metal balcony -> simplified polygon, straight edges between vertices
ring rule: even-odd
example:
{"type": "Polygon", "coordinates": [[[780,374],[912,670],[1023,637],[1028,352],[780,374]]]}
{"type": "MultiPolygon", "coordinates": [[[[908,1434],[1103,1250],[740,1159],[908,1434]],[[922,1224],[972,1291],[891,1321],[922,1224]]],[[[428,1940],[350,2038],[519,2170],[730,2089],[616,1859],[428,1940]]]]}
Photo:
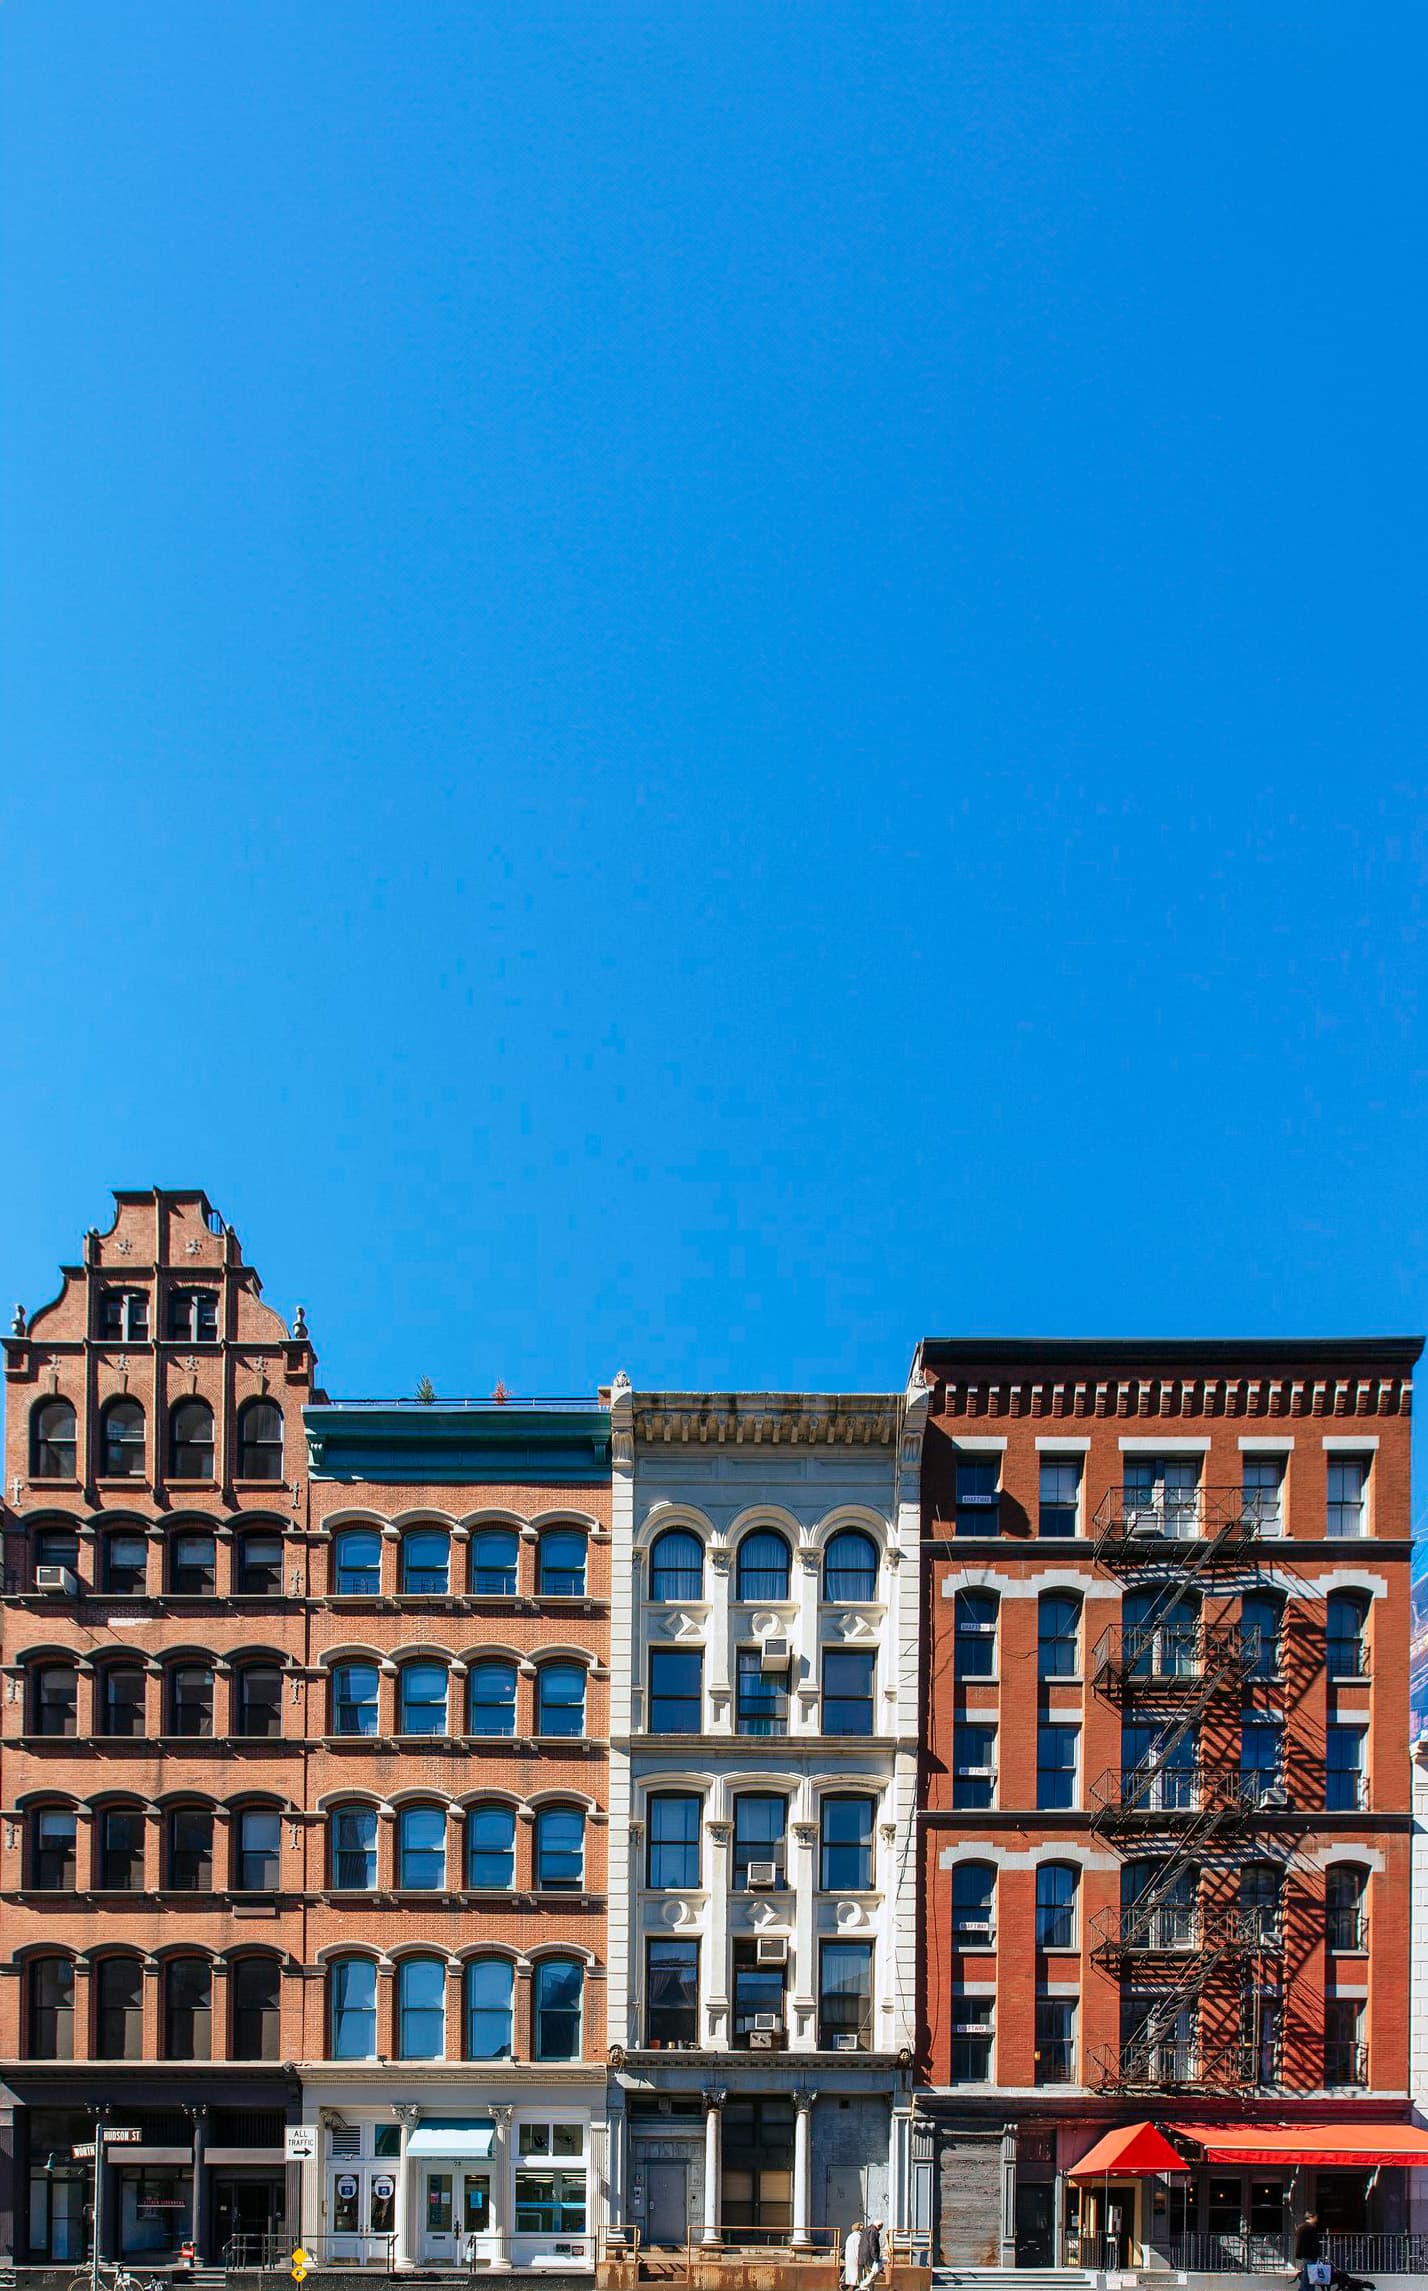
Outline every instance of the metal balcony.
{"type": "Polygon", "coordinates": [[[1093,1689],[1117,1706],[1133,1702],[1170,1702],[1178,1708],[1198,1709],[1224,1687],[1241,1687],[1256,1658],[1256,1649],[1247,1643],[1237,1625],[1183,1622],[1173,1612],[1144,1626],[1111,1625],[1096,1642],[1091,1665],[1093,1689]]]}
{"type": "Polygon", "coordinates": [[[1091,1831],[1111,1842],[1165,1834],[1184,1844],[1223,1835],[1243,1826],[1250,1814],[1251,1783],[1236,1766],[1163,1762],[1104,1772],[1091,1787],[1091,1831]]]}
{"type": "Polygon", "coordinates": [[[1254,2046],[1243,2044],[1205,2046],[1196,2041],[1161,2040],[1153,2038],[1090,2048],[1087,2065],[1087,2083],[1098,2091],[1131,2095],[1192,2090],[1226,2095],[1253,2089],[1261,2082],[1261,2063],[1254,2046]]]}
{"type": "Polygon", "coordinates": [[[1280,1508],[1275,1493],[1232,1487],[1200,1487],[1193,1490],[1157,1490],[1149,1494],[1123,1486],[1110,1490],[1094,1512],[1095,1556],[1103,1565],[1160,1571],[1169,1566],[1203,1576],[1217,1564],[1240,1555],[1247,1546],[1280,1532],[1280,1508]]]}
{"type": "Polygon", "coordinates": [[[1116,1970],[1128,1961],[1164,1959],[1179,1979],[1198,1986],[1227,1956],[1256,1954],[1263,1948],[1258,1920],[1252,1912],[1216,1911],[1207,1916],[1198,1904],[1167,1901],[1151,1897],[1121,1909],[1101,1912],[1092,1922],[1090,1936],[1092,1958],[1108,1970],[1116,1970]]]}

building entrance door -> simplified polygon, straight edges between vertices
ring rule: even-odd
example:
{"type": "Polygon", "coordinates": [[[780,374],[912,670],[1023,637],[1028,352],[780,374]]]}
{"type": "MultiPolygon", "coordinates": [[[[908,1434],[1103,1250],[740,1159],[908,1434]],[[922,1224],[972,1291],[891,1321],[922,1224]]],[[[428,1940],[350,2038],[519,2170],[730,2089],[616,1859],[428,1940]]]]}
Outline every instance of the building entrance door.
{"type": "Polygon", "coordinates": [[[1015,2193],[1015,2265],[1019,2268],[1042,2268],[1054,2265],[1053,2240],[1053,2186],[1050,2182],[1018,2181],[1015,2193]]]}
{"type": "Polygon", "coordinates": [[[843,2238],[853,2223],[865,2217],[865,2174],[862,2166],[854,2164],[829,2164],[826,2174],[824,2217],[820,2224],[837,2231],[843,2238]]]}
{"type": "Polygon", "coordinates": [[[285,2207],[283,2179],[277,2174],[267,2178],[242,2176],[218,2169],[213,2172],[212,2197],[212,2258],[225,2267],[266,2266],[284,2255],[277,2247],[283,2236],[285,2207]]]}
{"type": "Polygon", "coordinates": [[[421,2226],[420,2257],[423,2264],[454,2265],[458,2257],[455,2212],[455,2174],[452,2166],[448,2163],[422,2167],[421,2226]]]}
{"type": "Polygon", "coordinates": [[[491,2220],[491,2177],[489,2172],[468,2169],[462,2173],[462,2249],[460,2255],[463,2264],[489,2263],[496,2257],[491,2220]]]}
{"type": "Polygon", "coordinates": [[[681,2160],[657,2160],[646,2164],[646,2240],[649,2245],[665,2247],[684,2245],[688,2236],[687,2164],[681,2160]]]}

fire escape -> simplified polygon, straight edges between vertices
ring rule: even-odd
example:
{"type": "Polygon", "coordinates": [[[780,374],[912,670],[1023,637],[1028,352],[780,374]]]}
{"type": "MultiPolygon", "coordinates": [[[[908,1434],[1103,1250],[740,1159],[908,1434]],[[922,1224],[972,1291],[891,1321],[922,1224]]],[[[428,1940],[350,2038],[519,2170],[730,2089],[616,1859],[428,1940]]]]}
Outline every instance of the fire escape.
{"type": "Polygon", "coordinates": [[[1088,2080],[1102,2091],[1131,2095],[1188,2087],[1224,2095],[1253,2088],[1275,2074],[1260,2025],[1263,1999],[1282,1988],[1282,1919],[1239,1907],[1239,1874],[1254,1836],[1284,1803],[1282,1789],[1264,1789],[1238,1765],[1204,1760],[1200,1744],[1216,1717],[1236,1728],[1257,1653],[1237,1625],[1203,1621],[1202,1595],[1242,1586],[1261,1528],[1254,1493],[1196,1486],[1192,1489],[1114,1490],[1096,1512],[1096,1558],[1136,1599],[1136,1619],[1105,1631],[1092,1656],[1092,1687],[1121,1714],[1123,1746],[1130,1735],[1136,1749],[1093,1787],[1091,1831],[1144,1875],[1144,1883],[1092,1924],[1092,1960],[1118,1984],[1123,2002],[1120,2042],[1091,2050],[1088,2080]],[[1201,2018],[1207,1997],[1244,2004],[1239,2040],[1206,2042],[1201,2018]],[[1201,1879],[1207,1867],[1236,1886],[1236,1905],[1205,1906],[1201,1879]]]}

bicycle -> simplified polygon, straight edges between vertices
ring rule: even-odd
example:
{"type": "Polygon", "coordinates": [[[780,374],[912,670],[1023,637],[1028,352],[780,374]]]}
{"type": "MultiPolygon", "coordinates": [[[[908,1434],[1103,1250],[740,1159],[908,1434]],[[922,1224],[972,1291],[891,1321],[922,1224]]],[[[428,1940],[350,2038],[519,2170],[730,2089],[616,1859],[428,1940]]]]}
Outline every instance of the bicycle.
{"type": "MultiPolygon", "coordinates": [[[[170,2286],[160,2277],[144,2278],[121,2266],[101,2261],[99,2271],[100,2291],[170,2291],[170,2286]]],[[[92,2291],[93,2277],[88,2267],[74,2276],[66,2287],[66,2291],[92,2291]]]]}

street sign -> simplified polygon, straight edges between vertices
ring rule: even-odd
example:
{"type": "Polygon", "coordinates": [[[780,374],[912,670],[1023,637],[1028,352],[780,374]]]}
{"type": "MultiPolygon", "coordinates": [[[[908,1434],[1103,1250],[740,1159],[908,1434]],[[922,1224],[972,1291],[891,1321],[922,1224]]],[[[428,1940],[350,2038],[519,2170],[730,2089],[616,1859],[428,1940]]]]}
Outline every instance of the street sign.
{"type": "Polygon", "coordinates": [[[288,2161],[303,2161],[315,2158],[317,2151],[317,2127],[312,2125],[290,2125],[285,2128],[285,2154],[288,2161]]]}
{"type": "Polygon", "coordinates": [[[293,2281],[300,2284],[304,2281],[311,2264],[310,2256],[302,2246],[297,2246],[291,2254],[290,2271],[293,2281]]]}
{"type": "Polygon", "coordinates": [[[97,2152],[97,2142],[84,2142],[72,2145],[71,2151],[73,2159],[91,2159],[95,2157],[97,2152]]]}
{"type": "Polygon", "coordinates": [[[101,2127],[105,2143],[138,2143],[142,2138],[141,2128],[134,2126],[112,2126],[104,2123],[101,2127]]]}

